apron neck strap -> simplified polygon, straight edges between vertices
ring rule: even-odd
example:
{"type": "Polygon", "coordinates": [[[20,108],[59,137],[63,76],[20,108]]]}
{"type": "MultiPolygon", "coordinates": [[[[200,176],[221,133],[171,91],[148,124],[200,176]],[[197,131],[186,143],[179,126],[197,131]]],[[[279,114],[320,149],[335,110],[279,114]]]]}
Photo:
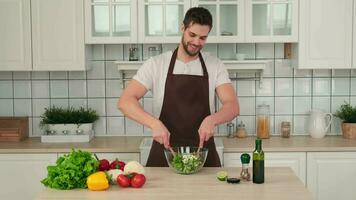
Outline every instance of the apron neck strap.
{"type": "MultiPolygon", "coordinates": [[[[178,50],[178,46],[174,51],[171,58],[169,67],[168,74],[171,75],[173,74],[173,71],[177,56],[178,50]]],[[[199,53],[199,58],[203,71],[203,75],[204,77],[208,77],[208,74],[205,63],[202,56],[200,52],[199,53]]]]}

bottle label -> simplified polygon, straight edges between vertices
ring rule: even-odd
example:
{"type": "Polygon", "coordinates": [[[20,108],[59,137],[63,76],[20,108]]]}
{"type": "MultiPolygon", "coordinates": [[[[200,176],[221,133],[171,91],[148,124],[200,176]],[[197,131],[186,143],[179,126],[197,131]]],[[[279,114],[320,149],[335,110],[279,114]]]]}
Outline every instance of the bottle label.
{"type": "Polygon", "coordinates": [[[253,182],[256,183],[264,183],[264,160],[253,160],[253,182]]]}

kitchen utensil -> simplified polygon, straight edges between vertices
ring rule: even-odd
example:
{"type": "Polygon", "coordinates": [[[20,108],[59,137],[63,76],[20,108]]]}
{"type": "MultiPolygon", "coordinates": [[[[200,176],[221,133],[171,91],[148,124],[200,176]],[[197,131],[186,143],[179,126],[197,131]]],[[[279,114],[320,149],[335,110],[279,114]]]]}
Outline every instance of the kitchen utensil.
{"type": "Polygon", "coordinates": [[[204,165],[208,153],[208,149],[206,148],[201,148],[198,154],[198,151],[199,147],[195,147],[186,146],[182,147],[172,147],[171,146],[172,150],[166,149],[164,151],[166,159],[170,168],[173,169],[176,173],[183,174],[193,174],[199,171],[204,165]],[[175,156],[173,153],[171,152],[175,152],[175,156]],[[196,155],[199,154],[199,156],[196,155]]]}
{"type": "Polygon", "coordinates": [[[327,131],[331,124],[332,120],[332,114],[330,113],[326,113],[321,111],[315,110],[314,110],[310,112],[309,121],[308,131],[310,134],[312,138],[323,138],[326,134],[327,131]]]}

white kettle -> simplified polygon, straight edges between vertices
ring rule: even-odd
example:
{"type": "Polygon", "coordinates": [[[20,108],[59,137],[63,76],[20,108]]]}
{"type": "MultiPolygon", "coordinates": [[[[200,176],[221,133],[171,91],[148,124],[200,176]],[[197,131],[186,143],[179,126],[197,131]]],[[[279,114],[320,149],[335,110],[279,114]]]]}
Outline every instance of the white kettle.
{"type": "Polygon", "coordinates": [[[314,110],[310,112],[309,122],[309,126],[308,130],[312,138],[322,138],[325,136],[328,129],[331,124],[332,120],[332,114],[330,113],[325,113],[321,111],[315,110],[314,110]]]}

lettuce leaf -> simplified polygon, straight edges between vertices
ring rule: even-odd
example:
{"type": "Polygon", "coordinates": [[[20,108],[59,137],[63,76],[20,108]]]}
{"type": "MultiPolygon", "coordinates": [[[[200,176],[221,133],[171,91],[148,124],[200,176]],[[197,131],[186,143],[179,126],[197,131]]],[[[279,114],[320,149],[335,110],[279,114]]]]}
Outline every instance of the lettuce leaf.
{"type": "Polygon", "coordinates": [[[46,178],[41,181],[41,183],[48,187],[57,189],[61,189],[65,190],[77,188],[87,188],[86,180],[89,175],[97,171],[99,165],[99,161],[93,157],[93,154],[89,152],[78,150],[76,151],[72,148],[72,152],[66,155],[59,157],[56,162],[56,165],[52,166],[52,165],[48,166],[47,169],[48,173],[46,178]]]}

